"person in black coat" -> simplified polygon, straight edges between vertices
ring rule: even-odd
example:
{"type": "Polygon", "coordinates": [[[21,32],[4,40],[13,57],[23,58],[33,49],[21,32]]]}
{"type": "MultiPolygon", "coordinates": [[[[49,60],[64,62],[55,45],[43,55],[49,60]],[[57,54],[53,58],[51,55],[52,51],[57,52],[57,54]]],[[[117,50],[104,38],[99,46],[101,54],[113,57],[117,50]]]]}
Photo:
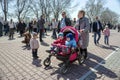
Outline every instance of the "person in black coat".
{"type": "Polygon", "coordinates": [[[120,23],[118,26],[118,32],[120,32],[120,23]]]}
{"type": "Polygon", "coordinates": [[[44,21],[45,16],[43,15],[42,14],[39,21],[38,19],[38,27],[40,32],[39,39],[40,37],[40,42],[43,42],[42,37],[42,36],[44,29],[45,19],[44,21]]]}
{"type": "Polygon", "coordinates": [[[33,27],[33,21],[29,22],[29,33],[32,33],[33,27]]]}
{"type": "Polygon", "coordinates": [[[101,31],[103,31],[102,25],[100,21],[99,19],[98,21],[98,17],[96,17],[96,21],[94,22],[93,23],[93,27],[94,37],[94,41],[95,45],[100,43],[99,42],[99,41],[101,37],[101,31]],[[98,35],[98,39],[97,37],[98,35]],[[97,39],[96,40],[96,38],[97,38],[97,39]]]}
{"type": "Polygon", "coordinates": [[[8,35],[9,30],[9,26],[7,20],[4,24],[4,29],[5,33],[4,34],[5,36],[8,35]]]}
{"type": "Polygon", "coordinates": [[[20,31],[20,35],[22,38],[24,31],[25,33],[25,30],[26,24],[22,21],[21,20],[18,24],[18,30],[20,31]]]}
{"type": "Polygon", "coordinates": [[[71,26],[71,20],[70,19],[66,17],[66,12],[63,12],[62,15],[63,18],[61,20],[58,25],[58,29],[60,29],[58,30],[59,32],[61,28],[62,28],[66,26],[71,26]]]}
{"type": "Polygon", "coordinates": [[[3,25],[1,21],[0,23],[0,37],[3,36],[3,31],[2,28],[3,30],[3,25]]]}
{"type": "Polygon", "coordinates": [[[3,23],[2,22],[3,18],[1,18],[0,21],[0,37],[3,36],[3,23]]]}

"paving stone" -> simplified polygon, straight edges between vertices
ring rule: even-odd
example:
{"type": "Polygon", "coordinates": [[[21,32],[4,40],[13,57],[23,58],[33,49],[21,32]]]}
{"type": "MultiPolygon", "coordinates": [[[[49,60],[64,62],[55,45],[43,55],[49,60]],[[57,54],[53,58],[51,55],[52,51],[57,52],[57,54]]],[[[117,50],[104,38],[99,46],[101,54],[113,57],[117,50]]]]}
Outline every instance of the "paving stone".
{"type": "MultiPolygon", "coordinates": [[[[12,41],[10,41],[9,42],[8,37],[1,37],[0,40],[0,53],[3,53],[1,54],[0,55],[0,67],[5,73],[6,79],[4,80],[7,80],[7,77],[11,76],[15,76],[17,79],[18,80],[30,80],[28,79],[35,80],[56,80],[60,77],[61,80],[63,79],[68,80],[74,80],[80,78],[83,74],[84,76],[86,72],[90,70],[89,68],[92,68],[108,56],[118,45],[119,48],[120,44],[120,39],[118,38],[120,34],[112,30],[111,32],[110,41],[111,47],[104,45],[104,41],[103,37],[105,36],[101,35],[100,45],[96,46],[94,44],[92,35],[90,32],[90,41],[88,49],[89,54],[88,55],[90,59],[86,60],[86,62],[82,65],[80,65],[79,67],[78,62],[74,63],[71,67],[73,68],[70,71],[70,73],[66,75],[59,75],[59,69],[58,64],[62,62],[58,60],[54,57],[52,59],[51,64],[52,68],[48,70],[45,70],[44,67],[43,62],[45,59],[49,54],[44,51],[51,48],[50,47],[50,46],[44,46],[40,44],[40,48],[38,50],[38,55],[42,61],[41,63],[42,65],[41,67],[37,67],[34,65],[32,65],[32,55],[31,50],[26,50],[28,49],[23,50],[24,48],[24,44],[21,43],[21,41],[25,38],[17,38],[18,34],[14,34],[16,35],[15,37],[16,39],[12,41]],[[35,77],[34,76],[32,77],[32,75],[39,75],[35,77]],[[30,74],[31,76],[29,76],[30,74]],[[52,74],[53,73],[55,74],[52,74]]],[[[116,61],[114,60],[118,58],[116,56],[112,56],[115,57],[109,61],[111,62],[105,62],[108,63],[105,67],[110,67],[110,69],[114,69],[117,68],[118,64],[120,64],[120,61],[115,63],[112,65],[111,66],[112,61],[116,61]]],[[[52,40],[50,36],[47,37],[49,38],[43,38],[46,43],[47,41],[49,45],[53,42],[53,38],[52,40]]],[[[100,68],[101,70],[98,71],[101,71],[103,74],[105,69],[109,70],[106,68],[100,68]]],[[[107,73],[113,77],[115,76],[111,74],[113,73],[108,73],[111,71],[106,71],[106,75],[107,73]]],[[[53,33],[49,32],[47,33],[50,35],[53,33]]],[[[90,80],[89,78],[88,80],[90,80]]]]}
{"type": "Polygon", "coordinates": [[[8,79],[11,80],[18,80],[13,76],[9,76],[8,79]]]}

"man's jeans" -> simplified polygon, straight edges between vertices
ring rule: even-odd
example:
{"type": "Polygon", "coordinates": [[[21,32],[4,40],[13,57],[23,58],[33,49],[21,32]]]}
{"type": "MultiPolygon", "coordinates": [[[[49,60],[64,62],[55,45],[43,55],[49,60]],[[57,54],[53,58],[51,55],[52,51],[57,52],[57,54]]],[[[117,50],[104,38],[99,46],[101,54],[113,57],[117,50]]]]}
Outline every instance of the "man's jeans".
{"type": "Polygon", "coordinates": [[[109,36],[104,36],[104,43],[108,45],[109,45],[109,36]]]}
{"type": "Polygon", "coordinates": [[[101,37],[101,33],[99,32],[94,32],[94,41],[95,45],[97,42],[98,44],[101,37]],[[97,37],[98,34],[98,39],[97,37]]]}

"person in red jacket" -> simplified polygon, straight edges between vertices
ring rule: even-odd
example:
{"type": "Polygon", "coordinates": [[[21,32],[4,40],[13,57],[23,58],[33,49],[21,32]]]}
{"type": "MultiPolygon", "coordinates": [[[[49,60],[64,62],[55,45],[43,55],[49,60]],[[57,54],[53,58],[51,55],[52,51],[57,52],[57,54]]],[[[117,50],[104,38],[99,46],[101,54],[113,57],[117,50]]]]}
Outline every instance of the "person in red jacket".
{"type": "Polygon", "coordinates": [[[53,44],[65,45],[65,43],[66,39],[64,38],[63,33],[59,33],[58,35],[58,39],[53,42],[53,44]]]}
{"type": "MultiPolygon", "coordinates": [[[[63,33],[61,31],[58,35],[58,39],[53,42],[53,44],[61,45],[65,45],[66,38],[65,40],[63,33]]],[[[49,52],[50,54],[51,51],[52,50],[56,49],[55,48],[54,46],[51,48],[51,50],[46,50],[46,52],[49,52]]]]}

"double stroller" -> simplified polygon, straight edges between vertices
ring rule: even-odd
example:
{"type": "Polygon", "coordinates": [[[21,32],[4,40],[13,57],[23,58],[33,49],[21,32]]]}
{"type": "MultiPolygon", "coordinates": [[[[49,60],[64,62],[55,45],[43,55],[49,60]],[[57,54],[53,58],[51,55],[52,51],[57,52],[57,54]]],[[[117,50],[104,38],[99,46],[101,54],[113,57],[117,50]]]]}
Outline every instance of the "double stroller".
{"type": "Polygon", "coordinates": [[[45,59],[43,63],[45,67],[49,67],[51,63],[51,57],[54,56],[59,60],[63,61],[63,63],[61,67],[60,68],[60,73],[64,74],[69,70],[70,64],[77,60],[79,63],[80,64],[82,64],[83,63],[85,59],[84,60],[84,55],[80,53],[80,47],[79,40],[80,38],[79,33],[75,28],[70,26],[66,26],[65,28],[61,29],[61,31],[64,35],[64,38],[66,38],[66,34],[71,33],[73,34],[75,39],[77,43],[77,48],[75,49],[74,50],[64,45],[60,45],[54,44],[51,45],[55,48],[54,49],[50,51],[49,56],[45,59]]]}

